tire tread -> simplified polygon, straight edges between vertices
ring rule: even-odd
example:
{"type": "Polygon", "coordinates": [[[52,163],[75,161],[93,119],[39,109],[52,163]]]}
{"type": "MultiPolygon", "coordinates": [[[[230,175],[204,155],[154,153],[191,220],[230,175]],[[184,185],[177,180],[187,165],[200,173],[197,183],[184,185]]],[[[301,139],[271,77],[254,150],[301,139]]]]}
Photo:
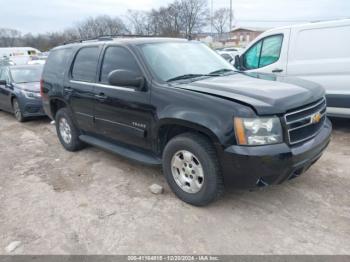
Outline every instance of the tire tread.
{"type": "Polygon", "coordinates": [[[55,118],[57,134],[61,143],[66,150],[73,152],[78,151],[84,148],[85,144],[79,139],[80,131],[76,126],[74,123],[73,118],[71,111],[67,108],[62,108],[57,111],[55,118]],[[66,118],[70,125],[72,134],[72,142],[69,146],[63,141],[59,133],[59,126],[58,128],[59,123],[59,119],[62,115],[66,118]]]}
{"type": "MultiPolygon", "coordinates": [[[[193,205],[200,206],[204,206],[216,200],[222,196],[224,192],[224,182],[221,170],[221,167],[218,159],[216,150],[212,142],[208,138],[201,134],[192,132],[188,132],[176,136],[169,141],[165,148],[163,152],[163,162],[164,160],[164,155],[166,155],[166,151],[173,145],[177,143],[186,143],[188,144],[193,143],[193,146],[198,146],[202,148],[208,155],[214,171],[216,174],[215,179],[216,189],[214,194],[203,197],[200,201],[192,202],[187,201],[179,196],[183,200],[193,205]]],[[[166,168],[165,168],[163,163],[163,173],[166,168]]]]}

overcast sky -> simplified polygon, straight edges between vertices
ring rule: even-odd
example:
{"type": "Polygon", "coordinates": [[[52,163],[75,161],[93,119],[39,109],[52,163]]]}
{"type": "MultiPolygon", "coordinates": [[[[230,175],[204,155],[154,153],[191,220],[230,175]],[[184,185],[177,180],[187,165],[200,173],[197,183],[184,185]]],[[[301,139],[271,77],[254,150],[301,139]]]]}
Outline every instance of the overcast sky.
{"type": "MultiPolygon", "coordinates": [[[[25,33],[44,33],[50,31],[60,31],[75,24],[86,17],[107,14],[113,16],[123,16],[128,9],[149,10],[153,8],[157,8],[173,1],[171,0],[29,0],[0,0],[1,4],[1,18],[0,27],[12,28],[17,29],[25,33]]],[[[331,19],[342,18],[350,18],[350,0],[233,0],[233,7],[237,24],[245,26],[254,26],[269,27],[295,23],[302,21],[331,19]]],[[[213,0],[214,9],[222,7],[229,7],[230,0],[213,0]]],[[[208,7],[210,7],[211,0],[208,0],[208,7]]]]}

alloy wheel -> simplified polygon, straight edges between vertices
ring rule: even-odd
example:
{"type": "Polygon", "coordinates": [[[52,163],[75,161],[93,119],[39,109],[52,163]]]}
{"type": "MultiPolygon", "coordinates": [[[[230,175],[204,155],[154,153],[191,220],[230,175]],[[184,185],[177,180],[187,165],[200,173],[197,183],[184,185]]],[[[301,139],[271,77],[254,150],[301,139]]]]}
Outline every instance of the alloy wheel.
{"type": "Polygon", "coordinates": [[[177,185],[184,191],[188,193],[194,194],[199,192],[203,186],[204,182],[204,172],[201,164],[197,157],[192,153],[185,150],[177,151],[172,158],[171,163],[171,168],[173,177],[177,185]]]}
{"type": "Polygon", "coordinates": [[[22,114],[17,100],[15,100],[13,104],[14,112],[16,119],[20,121],[22,118],[22,114]]]}
{"type": "Polygon", "coordinates": [[[72,139],[71,127],[66,119],[66,118],[61,118],[59,122],[59,128],[60,134],[63,140],[66,144],[70,144],[72,139]]]}

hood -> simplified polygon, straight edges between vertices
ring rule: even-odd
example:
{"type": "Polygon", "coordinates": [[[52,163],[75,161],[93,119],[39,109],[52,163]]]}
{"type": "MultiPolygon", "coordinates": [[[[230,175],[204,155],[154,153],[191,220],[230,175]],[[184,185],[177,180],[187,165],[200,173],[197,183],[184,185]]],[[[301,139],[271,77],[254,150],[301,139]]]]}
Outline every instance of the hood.
{"type": "Polygon", "coordinates": [[[40,92],[40,82],[32,82],[28,83],[15,83],[14,86],[18,88],[26,91],[35,92],[40,92]]]}
{"type": "Polygon", "coordinates": [[[230,75],[208,78],[177,86],[179,88],[215,96],[243,103],[248,105],[254,108],[258,114],[262,115],[277,114],[284,113],[289,110],[314,102],[324,96],[324,89],[317,84],[309,81],[291,77],[276,76],[271,74],[251,73],[242,73],[238,72],[230,75]]]}

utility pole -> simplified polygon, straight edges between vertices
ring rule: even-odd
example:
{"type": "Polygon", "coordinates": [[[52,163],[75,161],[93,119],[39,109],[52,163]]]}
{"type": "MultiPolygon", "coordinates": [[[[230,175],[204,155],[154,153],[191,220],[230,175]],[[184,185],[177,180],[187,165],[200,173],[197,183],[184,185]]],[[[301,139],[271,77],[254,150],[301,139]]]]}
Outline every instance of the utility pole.
{"type": "Polygon", "coordinates": [[[232,29],[232,23],[233,17],[232,4],[232,0],[230,0],[230,24],[229,22],[230,26],[229,31],[233,30],[232,29]]]}

